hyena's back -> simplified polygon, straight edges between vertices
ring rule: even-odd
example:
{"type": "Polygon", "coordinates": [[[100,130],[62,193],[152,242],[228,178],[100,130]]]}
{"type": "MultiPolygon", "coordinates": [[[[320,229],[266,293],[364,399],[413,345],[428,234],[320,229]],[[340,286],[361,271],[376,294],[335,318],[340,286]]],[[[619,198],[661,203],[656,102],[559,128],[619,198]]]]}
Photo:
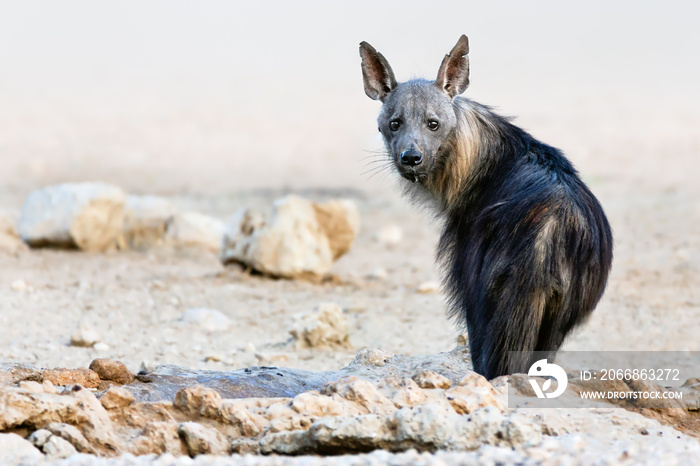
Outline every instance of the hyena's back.
{"type": "Polygon", "coordinates": [[[489,378],[517,372],[527,372],[531,361],[519,354],[511,354],[510,351],[556,351],[572,328],[583,322],[594,309],[604,290],[612,259],[612,232],[600,204],[578,177],[574,169],[558,150],[532,140],[528,152],[485,170],[485,174],[464,192],[458,204],[447,217],[438,257],[445,270],[453,313],[467,324],[473,361],[475,370],[489,378]]]}

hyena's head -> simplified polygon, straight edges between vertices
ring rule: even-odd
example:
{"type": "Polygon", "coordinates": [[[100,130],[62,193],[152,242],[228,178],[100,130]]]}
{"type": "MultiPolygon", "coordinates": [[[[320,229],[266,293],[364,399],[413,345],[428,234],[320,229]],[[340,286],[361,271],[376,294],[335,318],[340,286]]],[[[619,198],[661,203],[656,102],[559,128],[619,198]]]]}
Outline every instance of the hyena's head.
{"type": "Polygon", "coordinates": [[[398,84],[386,58],[365,41],[360,44],[360,51],[365,92],[372,100],[380,100],[383,104],[378,120],[379,130],[384,138],[387,149],[399,173],[408,180],[424,184],[431,178],[433,169],[439,170],[441,158],[445,157],[458,124],[452,100],[466,89],[469,83],[468,38],[463,34],[452,50],[443,60],[435,81],[417,79],[398,84]]]}

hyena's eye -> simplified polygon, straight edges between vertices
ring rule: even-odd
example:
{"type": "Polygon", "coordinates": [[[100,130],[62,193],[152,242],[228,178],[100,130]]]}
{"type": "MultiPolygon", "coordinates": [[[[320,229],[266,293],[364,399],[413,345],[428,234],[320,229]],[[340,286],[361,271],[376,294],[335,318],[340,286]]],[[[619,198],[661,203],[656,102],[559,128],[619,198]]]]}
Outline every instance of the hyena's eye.
{"type": "Polygon", "coordinates": [[[399,120],[392,120],[389,125],[391,131],[398,131],[399,128],[401,123],[400,122],[399,120]]]}
{"type": "Polygon", "coordinates": [[[439,127],[439,123],[437,120],[431,119],[432,120],[428,120],[427,125],[428,128],[432,131],[436,131],[439,127]]]}

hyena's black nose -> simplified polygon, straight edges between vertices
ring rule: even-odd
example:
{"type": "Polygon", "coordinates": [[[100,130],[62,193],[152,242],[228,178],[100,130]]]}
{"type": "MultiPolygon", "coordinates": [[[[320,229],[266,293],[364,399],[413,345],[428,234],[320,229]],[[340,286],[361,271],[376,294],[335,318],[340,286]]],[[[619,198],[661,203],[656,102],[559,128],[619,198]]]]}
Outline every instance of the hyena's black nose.
{"type": "Polygon", "coordinates": [[[417,150],[413,148],[402,151],[400,155],[400,160],[403,165],[411,166],[415,166],[420,164],[423,159],[423,155],[417,150]]]}

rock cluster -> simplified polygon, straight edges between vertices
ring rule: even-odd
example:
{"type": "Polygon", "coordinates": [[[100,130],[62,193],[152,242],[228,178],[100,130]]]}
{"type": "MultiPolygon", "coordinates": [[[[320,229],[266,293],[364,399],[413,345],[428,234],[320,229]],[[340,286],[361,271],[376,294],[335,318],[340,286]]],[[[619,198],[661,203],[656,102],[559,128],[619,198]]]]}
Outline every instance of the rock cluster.
{"type": "Polygon", "coordinates": [[[0,214],[0,251],[16,252],[25,247],[19,238],[32,247],[76,248],[88,251],[104,251],[114,249],[147,250],[153,248],[166,248],[178,250],[204,250],[218,255],[224,263],[237,262],[270,276],[319,280],[327,275],[334,261],[347,252],[353,243],[359,227],[359,212],[351,200],[333,200],[323,203],[317,203],[292,195],[277,200],[269,213],[263,214],[247,209],[240,210],[225,223],[216,218],[196,212],[178,212],[169,200],[153,196],[127,195],[118,187],[102,183],[76,183],[52,186],[30,193],[16,223],[9,215],[0,214]]]}
{"type": "MultiPolygon", "coordinates": [[[[461,348],[450,353],[403,359],[380,350],[362,350],[350,366],[335,373],[317,373],[273,368],[245,369],[240,378],[205,370],[188,378],[185,371],[161,376],[158,383],[172,382],[174,395],[143,401],[141,389],[153,383],[145,373],[134,382],[117,361],[95,360],[91,365],[100,382],[97,393],[74,383],[78,370],[52,370],[74,374],[53,379],[65,384],[61,389],[46,379],[48,371],[7,364],[0,368],[0,460],[34,462],[43,453],[50,459],[62,459],[77,452],[100,456],[161,454],[198,456],[239,454],[316,455],[354,454],[376,450],[395,452],[479,452],[474,454],[486,460],[492,451],[501,462],[516,458],[547,459],[554,451],[579,451],[587,444],[616,451],[613,443],[638,437],[662,447],[700,450],[695,441],[656,421],[625,410],[553,410],[506,409],[506,386],[497,379],[495,385],[473,372],[459,368],[464,376],[438,369],[459,366],[458,356],[464,352],[461,348]],[[268,388],[288,396],[228,398],[236,390],[254,392],[261,375],[268,388]],[[9,445],[14,455],[7,460],[2,445],[9,445]],[[27,439],[11,434],[7,431],[23,431],[27,439]],[[264,377],[278,371],[281,377],[264,377]],[[290,381],[298,387],[290,391],[290,381]]],[[[690,403],[698,399],[698,387],[686,384],[683,390],[690,403]]],[[[688,407],[677,406],[676,414],[689,413],[688,407]]]]}

